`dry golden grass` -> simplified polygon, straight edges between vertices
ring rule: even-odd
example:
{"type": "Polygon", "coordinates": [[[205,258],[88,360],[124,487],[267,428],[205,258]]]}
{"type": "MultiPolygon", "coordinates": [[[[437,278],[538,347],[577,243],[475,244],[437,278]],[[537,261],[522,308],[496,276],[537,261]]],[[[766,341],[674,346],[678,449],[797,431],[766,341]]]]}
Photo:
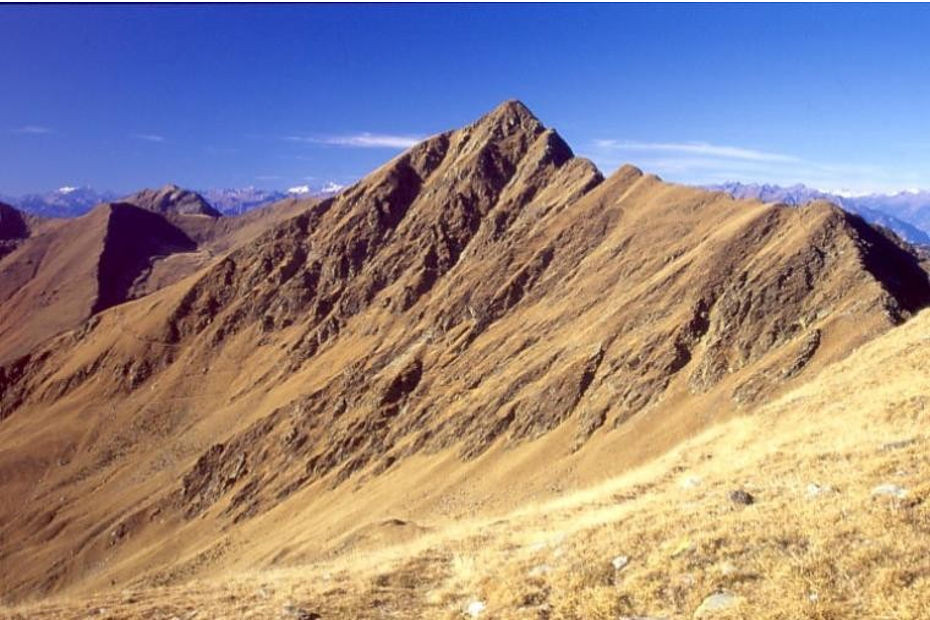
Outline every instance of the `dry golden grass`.
{"type": "Polygon", "coordinates": [[[930,315],[926,313],[874,342],[752,416],[736,419],[708,430],[650,464],[598,486],[498,516],[462,521],[440,528],[425,529],[417,538],[370,552],[350,551],[326,563],[232,575],[228,578],[46,602],[7,609],[3,617],[217,618],[301,617],[300,611],[319,613],[324,618],[467,618],[470,604],[481,618],[545,618],[692,617],[709,594],[731,592],[731,605],[707,618],[926,618],[930,604],[930,457],[928,446],[930,380],[924,372],[930,359],[926,336],[930,315]],[[752,505],[734,504],[727,492],[743,488],[756,498],[752,505]],[[874,488],[889,483],[907,490],[903,497],[874,495],[874,488]],[[628,564],[618,571],[611,563],[617,556],[627,556],[628,564]]]}

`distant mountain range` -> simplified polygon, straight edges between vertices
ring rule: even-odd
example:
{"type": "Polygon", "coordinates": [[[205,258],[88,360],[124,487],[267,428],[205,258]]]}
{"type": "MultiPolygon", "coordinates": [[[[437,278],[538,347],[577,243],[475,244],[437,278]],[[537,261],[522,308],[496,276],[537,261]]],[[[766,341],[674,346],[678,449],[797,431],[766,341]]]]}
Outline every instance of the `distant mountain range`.
{"type": "Polygon", "coordinates": [[[799,184],[788,187],[766,184],[746,184],[735,182],[707,186],[708,189],[723,191],[737,198],[753,198],[768,202],[779,202],[791,205],[802,205],[815,200],[827,200],[841,207],[845,210],[859,215],[869,222],[891,229],[902,238],[911,243],[930,244],[930,191],[908,192],[901,192],[893,194],[874,194],[859,196],[846,196],[822,191],[799,184]]]}
{"type": "MultiPolygon", "coordinates": [[[[25,194],[17,197],[0,195],[0,202],[7,203],[29,213],[46,217],[76,217],[87,213],[96,205],[121,199],[121,195],[115,192],[87,187],[76,187],[66,186],[49,192],[25,194]]],[[[305,185],[282,190],[268,190],[251,187],[241,188],[217,188],[197,191],[214,209],[225,215],[237,215],[291,196],[324,196],[337,193],[344,187],[331,182],[319,187],[305,185]]]]}
{"type": "Polygon", "coordinates": [[[7,203],[29,213],[46,217],[75,217],[88,212],[94,205],[115,200],[120,196],[114,192],[106,191],[100,191],[87,187],[74,187],[66,186],[50,192],[25,194],[17,197],[9,196],[0,196],[0,201],[7,203]]]}
{"type": "MultiPolygon", "coordinates": [[[[871,223],[888,228],[910,243],[930,245],[930,191],[906,192],[849,196],[823,191],[800,184],[789,186],[765,184],[730,182],[705,187],[709,189],[726,192],[736,198],[753,198],[768,202],[779,202],[791,205],[802,205],[815,200],[827,200],[852,213],[858,214],[871,223]]],[[[47,217],[76,217],[87,213],[96,205],[121,199],[121,195],[111,191],[66,186],[49,192],[28,194],[17,197],[0,195],[0,200],[31,214],[47,217]]],[[[197,191],[210,206],[223,215],[238,215],[291,196],[326,196],[340,192],[344,187],[333,182],[317,187],[306,185],[292,187],[284,190],[269,190],[252,187],[238,188],[217,188],[197,191]]]]}

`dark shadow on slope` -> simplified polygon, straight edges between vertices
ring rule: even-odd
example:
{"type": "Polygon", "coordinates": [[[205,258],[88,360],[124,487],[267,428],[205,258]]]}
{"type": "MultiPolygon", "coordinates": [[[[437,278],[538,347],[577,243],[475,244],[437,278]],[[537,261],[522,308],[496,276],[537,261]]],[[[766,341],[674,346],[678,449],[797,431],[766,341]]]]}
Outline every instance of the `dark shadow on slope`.
{"type": "Polygon", "coordinates": [[[111,211],[107,226],[107,231],[98,269],[98,296],[91,312],[96,313],[127,300],[131,287],[138,277],[150,268],[154,259],[179,252],[189,252],[197,249],[197,245],[186,234],[159,215],[126,203],[115,203],[110,206],[111,211]]]}
{"type": "Polygon", "coordinates": [[[29,230],[24,217],[18,210],[4,203],[0,203],[0,240],[9,240],[26,238],[29,234],[29,230]]]}
{"type": "MultiPolygon", "coordinates": [[[[930,304],[930,280],[926,271],[921,268],[918,257],[905,250],[859,216],[843,212],[847,222],[857,233],[860,239],[864,242],[862,254],[864,266],[883,286],[896,301],[902,311],[909,313],[915,313],[930,304]]],[[[902,321],[904,317],[898,315],[894,319],[902,321]]],[[[890,307],[891,311],[898,310],[890,307]]]]}

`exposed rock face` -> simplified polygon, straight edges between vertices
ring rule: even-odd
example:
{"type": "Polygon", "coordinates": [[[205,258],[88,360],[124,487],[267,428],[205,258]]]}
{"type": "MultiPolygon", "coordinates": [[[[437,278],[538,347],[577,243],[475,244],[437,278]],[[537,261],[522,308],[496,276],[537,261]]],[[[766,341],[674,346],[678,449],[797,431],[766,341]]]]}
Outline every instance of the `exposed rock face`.
{"type": "MultiPolygon", "coordinates": [[[[101,407],[113,407],[105,425],[95,425],[94,438],[61,436],[70,462],[41,483],[74,495],[59,540],[84,532],[90,522],[117,522],[129,508],[152,516],[147,537],[194,528],[199,519],[214,519],[219,531],[262,518],[300,492],[328,493],[350,482],[360,486],[409,460],[453,452],[464,463],[537,440],[556,461],[627,428],[644,450],[657,450],[705,424],[757,403],[906,318],[930,299],[930,286],[916,259],[857,218],[824,203],[792,208],[738,202],[724,194],[671,185],[627,165],[606,179],[518,102],[505,103],[469,127],[428,138],[352,187],[288,220],[179,285],[115,309],[0,369],[0,408],[8,423],[31,415],[93,416],[101,407]],[[83,493],[103,480],[124,490],[109,503],[89,504],[83,493]]],[[[22,533],[21,545],[9,558],[31,557],[32,572],[4,573],[13,594],[30,591],[51,574],[48,590],[82,577],[81,564],[99,556],[93,533],[52,573],[39,541],[48,533],[32,506],[0,508],[0,517],[22,533]]],[[[39,481],[29,468],[21,468],[4,493],[39,481]]],[[[143,537],[122,537],[125,554],[144,550],[143,537]]]]}
{"type": "Polygon", "coordinates": [[[218,217],[222,214],[210,205],[203,197],[196,193],[179,187],[170,183],[159,189],[145,189],[122,199],[118,202],[131,204],[143,209],[162,214],[191,215],[204,215],[212,217],[218,217]]]}

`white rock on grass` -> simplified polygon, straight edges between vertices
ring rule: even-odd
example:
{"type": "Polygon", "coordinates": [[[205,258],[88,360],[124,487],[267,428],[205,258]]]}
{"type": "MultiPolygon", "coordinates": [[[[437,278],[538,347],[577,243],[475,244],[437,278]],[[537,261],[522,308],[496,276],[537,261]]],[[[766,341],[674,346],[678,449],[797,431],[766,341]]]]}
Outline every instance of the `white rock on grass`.
{"type": "Polygon", "coordinates": [[[694,613],[694,618],[705,618],[712,617],[717,614],[731,611],[737,608],[741,603],[741,598],[732,592],[724,590],[710,595],[703,600],[701,604],[694,613]]]}
{"type": "Polygon", "coordinates": [[[907,490],[895,484],[885,483],[886,484],[881,484],[873,488],[871,492],[872,496],[881,496],[898,498],[898,499],[906,497],[908,493],[907,490]]]}
{"type": "Polygon", "coordinates": [[[738,571],[737,566],[731,562],[727,561],[718,566],[718,570],[721,575],[726,576],[731,576],[735,575],[738,571]]]}
{"type": "Polygon", "coordinates": [[[826,485],[821,485],[817,483],[809,483],[806,488],[806,494],[808,498],[813,498],[828,494],[835,492],[832,486],[826,485]]]}
{"type": "Polygon", "coordinates": [[[486,608],[486,604],[482,601],[478,600],[473,600],[467,605],[465,609],[465,613],[469,616],[473,618],[477,618],[486,608]]]}
{"type": "Polygon", "coordinates": [[[624,555],[620,555],[615,557],[614,557],[611,563],[614,569],[618,571],[626,567],[629,563],[629,557],[624,555]]]}
{"type": "Polygon", "coordinates": [[[689,476],[684,478],[681,482],[681,486],[688,489],[697,487],[701,485],[702,479],[698,476],[689,476]]]}
{"type": "Polygon", "coordinates": [[[551,572],[551,567],[547,564],[541,564],[532,568],[529,572],[529,576],[534,577],[542,576],[551,572]]]}

